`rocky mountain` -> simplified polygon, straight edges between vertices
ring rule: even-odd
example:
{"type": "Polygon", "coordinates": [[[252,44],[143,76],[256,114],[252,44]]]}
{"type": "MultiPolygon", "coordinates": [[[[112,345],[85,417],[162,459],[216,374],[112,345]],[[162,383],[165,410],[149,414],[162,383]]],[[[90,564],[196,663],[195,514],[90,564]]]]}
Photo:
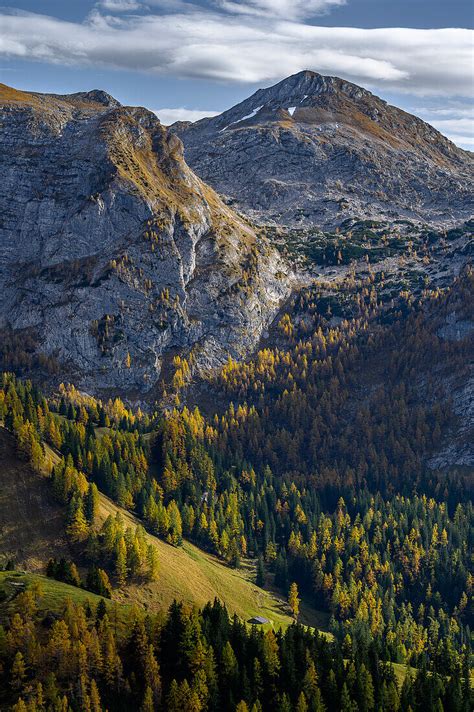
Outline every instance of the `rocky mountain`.
{"type": "Polygon", "coordinates": [[[333,228],[348,218],[396,219],[403,218],[418,222],[450,224],[472,215],[472,183],[474,176],[474,159],[472,154],[460,149],[425,122],[387,103],[366,90],[340,78],[323,76],[311,71],[303,71],[269,88],[257,90],[251,97],[216,117],[203,119],[195,123],[177,123],[171,128],[184,142],[186,159],[192,168],[231,203],[258,222],[293,226],[316,225],[322,228],[333,228]]]}
{"type": "MultiPolygon", "coordinates": [[[[268,337],[290,298],[301,286],[316,281],[323,291],[343,282],[350,273],[382,275],[394,293],[448,286],[472,257],[472,223],[444,234],[391,218],[406,212],[403,205],[411,189],[440,218],[443,199],[455,216],[467,211],[470,184],[458,177],[469,173],[472,158],[418,120],[390,107],[355,85],[305,72],[258,94],[218,118],[166,130],[150,110],[122,106],[102,90],[64,96],[26,93],[0,85],[0,290],[0,359],[2,367],[55,382],[68,380],[93,394],[119,393],[137,402],[181,390],[192,377],[231,358],[246,358],[268,337]],[[240,208],[267,225],[263,228],[238,214],[187,166],[176,130],[183,135],[191,162],[201,162],[231,183],[240,208]],[[382,202],[367,186],[382,185],[382,175],[391,177],[390,217],[383,222],[367,219],[382,212],[382,202]],[[358,206],[365,220],[346,219],[337,231],[325,231],[326,223],[340,220],[358,206]],[[337,189],[348,207],[326,197],[334,189],[336,172],[340,177],[337,189]],[[336,123],[321,121],[339,106],[336,123]],[[384,155],[401,163],[396,174],[384,155]],[[442,172],[446,182],[434,184],[434,176],[442,172]],[[416,182],[408,171],[420,170],[416,182]],[[272,220],[288,224],[269,225],[272,220]]],[[[218,188],[229,195],[227,187],[212,179],[218,188]]]]}
{"type": "Polygon", "coordinates": [[[222,362],[230,353],[238,357],[253,348],[289,290],[291,277],[278,254],[189,169],[184,160],[181,141],[163,127],[153,113],[142,108],[125,107],[101,90],[64,96],[25,93],[0,84],[0,289],[2,294],[0,317],[2,352],[14,366],[31,365],[96,392],[110,388],[131,394],[151,393],[162,372],[178,351],[198,368],[222,362]]]}

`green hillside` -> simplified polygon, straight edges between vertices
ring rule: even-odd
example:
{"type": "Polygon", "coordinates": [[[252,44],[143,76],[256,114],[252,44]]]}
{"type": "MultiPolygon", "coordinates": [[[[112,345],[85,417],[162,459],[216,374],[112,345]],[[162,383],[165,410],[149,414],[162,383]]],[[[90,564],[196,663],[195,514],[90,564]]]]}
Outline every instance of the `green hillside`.
{"type": "MultiPolygon", "coordinates": [[[[159,565],[158,581],[141,584],[130,584],[120,590],[114,591],[114,598],[120,601],[143,605],[153,611],[168,607],[174,598],[200,607],[217,597],[224,602],[231,613],[235,613],[244,620],[259,615],[268,618],[275,627],[286,627],[293,622],[286,602],[276,594],[258,587],[252,582],[255,577],[255,562],[251,560],[244,560],[241,568],[235,569],[226,566],[216,557],[201,550],[196,546],[185,540],[182,547],[174,547],[148,533],[147,538],[158,549],[159,565]]],[[[103,520],[109,515],[120,511],[126,523],[135,526],[141,522],[126,510],[121,509],[105,496],[101,494],[99,518],[103,520]]],[[[303,604],[300,619],[302,623],[322,629],[327,628],[329,616],[303,604]]]]}
{"type": "MultiPolygon", "coordinates": [[[[17,595],[32,586],[37,585],[41,591],[38,607],[40,612],[49,612],[58,613],[63,610],[65,601],[69,599],[78,604],[84,604],[89,602],[91,606],[97,606],[101,598],[94,593],[54,580],[42,575],[20,571],[0,571],[0,619],[4,622],[15,606],[14,602],[17,595]]],[[[114,604],[110,601],[105,600],[106,605],[110,607],[114,604]]]]}
{"type": "MultiPolygon", "coordinates": [[[[269,619],[274,627],[286,627],[293,622],[286,601],[276,594],[258,587],[252,582],[255,578],[255,562],[247,559],[240,569],[229,568],[216,557],[185,541],[182,547],[174,547],[147,533],[147,538],[157,548],[159,561],[159,576],[156,582],[132,583],[114,591],[114,599],[121,603],[135,604],[151,611],[166,610],[174,599],[201,607],[216,597],[225,603],[231,614],[235,613],[244,620],[259,615],[269,619]]],[[[43,572],[49,557],[72,556],[64,535],[63,509],[51,498],[50,484],[16,456],[13,437],[1,427],[0,440],[2,463],[2,492],[0,499],[2,530],[0,534],[0,550],[3,559],[14,558],[18,567],[29,572],[29,582],[33,574],[43,572]]],[[[99,523],[120,511],[125,523],[133,527],[141,523],[138,519],[102,494],[100,494],[99,523]]],[[[45,589],[48,595],[84,600],[94,595],[69,586],[51,581],[45,589]]],[[[327,630],[328,615],[303,604],[300,619],[304,624],[327,630]]],[[[46,445],[50,461],[58,459],[54,452],[46,445]]]]}

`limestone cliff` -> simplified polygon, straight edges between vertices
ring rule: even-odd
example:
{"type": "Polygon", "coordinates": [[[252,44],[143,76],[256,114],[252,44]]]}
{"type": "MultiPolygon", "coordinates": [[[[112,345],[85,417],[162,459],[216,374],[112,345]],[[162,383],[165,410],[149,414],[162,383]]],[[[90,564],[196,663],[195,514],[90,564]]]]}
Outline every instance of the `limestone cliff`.
{"type": "Polygon", "coordinates": [[[238,356],[251,350],[289,290],[289,278],[280,257],[204,183],[185,165],[181,141],[163,127],[153,113],[141,108],[124,107],[104,92],[96,91],[63,96],[23,93],[0,84],[0,291],[0,326],[4,340],[15,338],[16,351],[23,343],[50,364],[57,363],[62,377],[97,393],[109,388],[136,395],[153,391],[163,366],[177,352],[192,356],[197,369],[222,362],[229,354],[238,356]]]}

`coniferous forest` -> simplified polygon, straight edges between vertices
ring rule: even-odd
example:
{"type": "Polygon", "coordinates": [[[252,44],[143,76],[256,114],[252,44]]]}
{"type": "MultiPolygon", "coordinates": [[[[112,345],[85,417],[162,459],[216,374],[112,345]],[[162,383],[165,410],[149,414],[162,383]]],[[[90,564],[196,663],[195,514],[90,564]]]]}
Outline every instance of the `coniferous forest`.
{"type": "MultiPolygon", "coordinates": [[[[278,322],[274,342],[243,363],[230,360],[207,378],[201,409],[186,404],[194,398],[188,379],[189,362],[175,357],[174,388],[167,408],[149,412],[127,407],[119,398],[101,401],[63,384],[47,397],[32,381],[7,372],[1,376],[0,419],[15,439],[17,454],[40,477],[61,510],[72,557],[49,559],[46,576],[91,594],[84,604],[67,599],[56,612],[48,611],[40,582],[20,590],[10,601],[0,629],[1,703],[17,712],[87,710],[252,711],[311,712],[332,711],[468,712],[472,707],[472,663],[474,510],[469,472],[438,473],[426,465],[432,453],[457,421],[449,393],[443,390],[443,375],[468,362],[471,340],[442,340],[438,332],[446,313],[473,314],[473,272],[467,268],[447,291],[429,291],[394,302],[382,295],[383,284],[369,278],[359,291],[341,286],[329,303],[308,287],[278,322]],[[295,622],[285,629],[250,623],[230,614],[222,600],[211,601],[201,610],[178,601],[157,613],[113,603],[114,592],[128,585],[160,580],[160,562],[147,532],[178,548],[186,539],[217,556],[222,566],[236,569],[252,561],[257,587],[272,586],[289,604],[295,622]],[[101,495],[137,516],[141,524],[131,528],[118,513],[99,522],[97,514],[101,495]],[[321,632],[298,621],[302,600],[328,615],[328,630],[321,632]],[[343,315],[334,326],[334,310],[343,315]]],[[[14,573],[15,561],[4,561],[4,567],[14,573]]]]}

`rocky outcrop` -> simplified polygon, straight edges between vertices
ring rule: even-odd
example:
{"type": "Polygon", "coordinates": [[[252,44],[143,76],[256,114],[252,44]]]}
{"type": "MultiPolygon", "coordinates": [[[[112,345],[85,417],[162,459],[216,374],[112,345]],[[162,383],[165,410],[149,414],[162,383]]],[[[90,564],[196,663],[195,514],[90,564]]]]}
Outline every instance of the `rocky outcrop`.
{"type": "Polygon", "coordinates": [[[191,356],[197,369],[221,363],[229,354],[238,357],[252,349],[289,290],[291,278],[280,257],[206,185],[194,175],[183,160],[181,140],[161,126],[153,113],[141,108],[124,107],[104,92],[96,91],[65,96],[30,94],[0,85],[0,291],[0,328],[4,334],[23,335],[38,353],[60,365],[61,377],[97,393],[109,388],[139,397],[146,392],[152,396],[164,364],[175,352],[191,356]]]}
{"type": "Polygon", "coordinates": [[[306,71],[288,78],[268,89],[261,89],[241,103],[216,117],[203,119],[193,124],[179,123],[171,127],[184,141],[186,159],[191,167],[234,205],[260,223],[273,223],[294,226],[315,225],[324,229],[333,228],[348,218],[364,218],[392,220],[402,218],[439,225],[449,224],[469,218],[472,213],[472,183],[474,176],[474,159],[472,154],[460,149],[425,122],[387,103],[360,87],[343,80],[306,71]]]}
{"type": "MultiPolygon", "coordinates": [[[[428,464],[432,469],[439,470],[454,468],[466,468],[465,473],[469,472],[472,482],[474,473],[474,322],[472,318],[460,317],[455,309],[447,315],[444,323],[437,329],[437,336],[446,341],[465,342],[467,357],[462,366],[451,370],[449,374],[445,375],[443,384],[451,400],[455,422],[448,437],[440,443],[440,448],[428,464]]],[[[472,293],[471,298],[466,300],[466,311],[472,315],[472,293]]]]}

